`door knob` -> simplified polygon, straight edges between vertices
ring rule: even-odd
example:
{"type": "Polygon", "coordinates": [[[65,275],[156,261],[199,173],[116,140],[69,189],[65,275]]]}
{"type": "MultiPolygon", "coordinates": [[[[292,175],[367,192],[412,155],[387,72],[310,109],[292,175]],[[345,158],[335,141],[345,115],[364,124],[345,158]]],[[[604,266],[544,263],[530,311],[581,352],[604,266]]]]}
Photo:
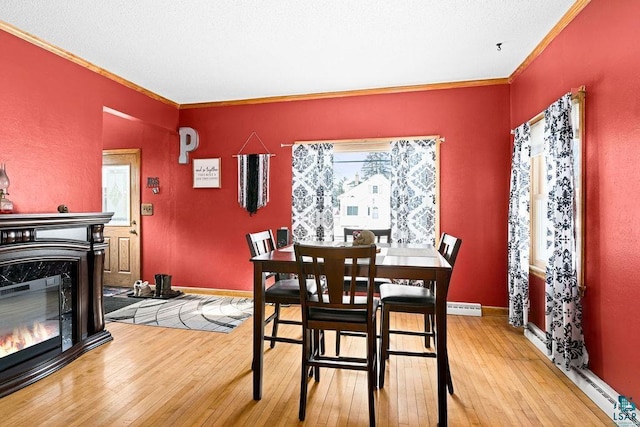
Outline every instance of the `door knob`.
{"type": "Polygon", "coordinates": [[[138,234],[136,230],[134,229],[129,230],[129,233],[132,234],[136,235],[138,234]]]}

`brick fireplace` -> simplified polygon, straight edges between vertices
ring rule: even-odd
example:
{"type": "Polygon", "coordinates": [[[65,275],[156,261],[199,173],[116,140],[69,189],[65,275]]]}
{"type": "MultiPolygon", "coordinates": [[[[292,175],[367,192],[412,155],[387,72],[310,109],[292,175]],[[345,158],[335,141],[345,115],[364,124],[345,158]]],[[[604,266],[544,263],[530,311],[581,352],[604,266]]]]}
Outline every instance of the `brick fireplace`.
{"type": "Polygon", "coordinates": [[[102,278],[106,245],[103,239],[103,227],[111,218],[111,213],[85,213],[81,214],[66,214],[0,215],[0,398],[40,379],[63,367],[84,353],[113,339],[105,328],[102,301],[102,278]]]}

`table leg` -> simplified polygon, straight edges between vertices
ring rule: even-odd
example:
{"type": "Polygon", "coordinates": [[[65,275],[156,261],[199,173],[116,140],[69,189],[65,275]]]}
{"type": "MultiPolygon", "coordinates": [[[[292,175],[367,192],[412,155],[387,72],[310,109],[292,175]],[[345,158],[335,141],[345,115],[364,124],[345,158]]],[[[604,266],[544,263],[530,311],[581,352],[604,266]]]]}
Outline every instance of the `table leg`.
{"type": "Polygon", "coordinates": [[[447,322],[446,317],[447,307],[447,303],[446,299],[451,271],[438,270],[436,277],[436,320],[437,342],[436,346],[437,352],[437,384],[438,406],[438,426],[443,427],[447,426],[448,419],[447,412],[447,322]]]}
{"type": "Polygon", "coordinates": [[[262,270],[262,265],[259,263],[254,263],[254,282],[253,325],[253,400],[260,400],[262,397],[263,359],[264,330],[265,308],[265,301],[264,297],[265,289],[265,275],[262,270]]]}

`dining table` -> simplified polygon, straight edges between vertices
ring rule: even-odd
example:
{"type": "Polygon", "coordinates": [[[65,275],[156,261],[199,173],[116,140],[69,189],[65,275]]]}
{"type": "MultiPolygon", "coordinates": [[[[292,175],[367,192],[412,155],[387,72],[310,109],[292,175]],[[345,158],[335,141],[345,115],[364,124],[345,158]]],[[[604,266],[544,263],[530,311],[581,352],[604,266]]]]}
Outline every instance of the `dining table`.
{"type": "MultiPolygon", "coordinates": [[[[447,426],[447,320],[446,316],[448,288],[452,270],[450,264],[444,259],[433,245],[414,243],[377,243],[378,251],[376,258],[376,278],[420,280],[424,283],[433,283],[436,297],[435,321],[436,325],[438,422],[439,426],[447,426]]],[[[254,268],[253,341],[253,400],[261,400],[263,391],[264,347],[265,295],[265,284],[267,273],[296,273],[297,267],[293,246],[287,246],[250,258],[254,268]]],[[[325,246],[350,245],[344,242],[328,242],[306,241],[301,244],[325,246]]],[[[367,265],[357,264],[357,275],[366,276],[367,265]]],[[[346,264],[345,275],[350,275],[354,265],[346,264]]]]}

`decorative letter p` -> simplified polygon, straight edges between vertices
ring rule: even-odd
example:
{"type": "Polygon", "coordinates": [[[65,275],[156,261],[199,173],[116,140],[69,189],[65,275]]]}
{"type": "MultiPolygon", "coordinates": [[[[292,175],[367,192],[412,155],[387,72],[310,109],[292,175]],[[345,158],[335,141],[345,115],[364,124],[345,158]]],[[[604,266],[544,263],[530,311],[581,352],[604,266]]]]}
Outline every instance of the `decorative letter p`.
{"type": "Polygon", "coordinates": [[[188,164],[189,160],[188,157],[188,153],[197,149],[199,144],[199,137],[197,132],[195,129],[188,127],[179,127],[180,145],[180,152],[178,160],[179,164],[188,164]]]}

